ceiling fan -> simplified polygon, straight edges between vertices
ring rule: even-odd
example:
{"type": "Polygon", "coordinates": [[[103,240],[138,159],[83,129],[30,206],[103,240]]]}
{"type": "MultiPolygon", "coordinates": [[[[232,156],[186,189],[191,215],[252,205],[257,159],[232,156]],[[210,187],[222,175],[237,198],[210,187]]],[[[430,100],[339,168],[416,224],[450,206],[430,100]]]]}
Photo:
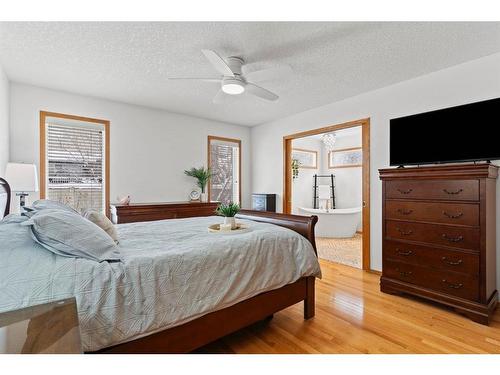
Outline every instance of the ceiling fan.
{"type": "Polygon", "coordinates": [[[199,78],[195,77],[179,78],[180,77],[169,78],[169,80],[195,80],[207,82],[215,82],[220,83],[221,88],[213,99],[213,103],[220,103],[225,95],[239,95],[246,91],[251,94],[266,100],[273,101],[278,100],[279,96],[272,92],[251,82],[257,82],[271,79],[275,79],[285,75],[291,73],[291,67],[286,65],[245,73],[245,62],[241,57],[231,56],[224,59],[214,51],[205,49],[201,51],[218,73],[222,76],[218,78],[199,78]]]}

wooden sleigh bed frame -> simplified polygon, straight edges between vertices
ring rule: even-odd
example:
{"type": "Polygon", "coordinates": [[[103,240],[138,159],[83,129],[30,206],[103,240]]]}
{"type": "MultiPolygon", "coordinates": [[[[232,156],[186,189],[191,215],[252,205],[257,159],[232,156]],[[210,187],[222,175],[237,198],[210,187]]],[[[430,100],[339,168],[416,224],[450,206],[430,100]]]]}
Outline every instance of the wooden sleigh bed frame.
{"type": "MultiPolygon", "coordinates": [[[[265,292],[226,308],[213,312],[181,325],[174,327],[134,340],[103,349],[94,353],[187,353],[254,323],[267,318],[275,313],[299,302],[304,301],[304,319],[311,319],[315,314],[315,277],[304,277],[293,283],[271,291],[265,292]]],[[[247,210],[243,210],[235,217],[250,220],[274,224],[293,230],[308,239],[316,252],[314,229],[318,219],[316,215],[308,217],[247,210]]]]}

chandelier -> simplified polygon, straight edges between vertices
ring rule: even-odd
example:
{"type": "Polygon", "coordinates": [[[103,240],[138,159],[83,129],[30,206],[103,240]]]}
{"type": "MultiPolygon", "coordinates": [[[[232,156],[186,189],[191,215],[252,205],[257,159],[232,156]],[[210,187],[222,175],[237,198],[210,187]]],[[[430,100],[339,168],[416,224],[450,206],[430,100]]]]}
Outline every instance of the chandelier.
{"type": "Polygon", "coordinates": [[[336,137],[334,133],[327,133],[329,134],[324,134],[322,137],[322,141],[328,151],[333,151],[336,140],[336,137]]]}

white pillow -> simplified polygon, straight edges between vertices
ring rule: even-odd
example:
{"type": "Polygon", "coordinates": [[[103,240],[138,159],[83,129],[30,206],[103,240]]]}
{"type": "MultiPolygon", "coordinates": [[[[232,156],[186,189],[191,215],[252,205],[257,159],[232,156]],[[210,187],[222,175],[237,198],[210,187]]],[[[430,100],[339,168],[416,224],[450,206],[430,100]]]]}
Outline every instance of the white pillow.
{"type": "Polygon", "coordinates": [[[118,234],[116,229],[112,222],[103,214],[94,210],[88,210],[84,212],[83,217],[92,222],[98,226],[106,232],[114,241],[117,245],[119,243],[118,238],[118,234]]]}
{"type": "Polygon", "coordinates": [[[105,261],[117,261],[121,260],[121,255],[115,243],[107,233],[95,224],[79,215],[71,212],[58,209],[44,209],[37,212],[30,218],[22,223],[23,226],[30,226],[31,231],[35,240],[48,250],[58,255],[62,256],[88,259],[100,262],[105,261]]]}

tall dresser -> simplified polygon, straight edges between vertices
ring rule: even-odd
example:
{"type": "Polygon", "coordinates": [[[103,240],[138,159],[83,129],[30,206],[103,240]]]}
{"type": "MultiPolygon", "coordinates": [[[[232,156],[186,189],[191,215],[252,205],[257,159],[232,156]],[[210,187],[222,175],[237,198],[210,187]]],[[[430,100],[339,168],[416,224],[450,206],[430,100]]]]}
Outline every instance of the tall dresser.
{"type": "Polygon", "coordinates": [[[406,293],[444,304],[482,324],[488,324],[498,300],[498,293],[496,289],[496,181],[499,167],[489,164],[458,164],[450,165],[383,169],[379,170],[383,188],[383,268],[381,280],[381,291],[394,294],[406,293]]]}

